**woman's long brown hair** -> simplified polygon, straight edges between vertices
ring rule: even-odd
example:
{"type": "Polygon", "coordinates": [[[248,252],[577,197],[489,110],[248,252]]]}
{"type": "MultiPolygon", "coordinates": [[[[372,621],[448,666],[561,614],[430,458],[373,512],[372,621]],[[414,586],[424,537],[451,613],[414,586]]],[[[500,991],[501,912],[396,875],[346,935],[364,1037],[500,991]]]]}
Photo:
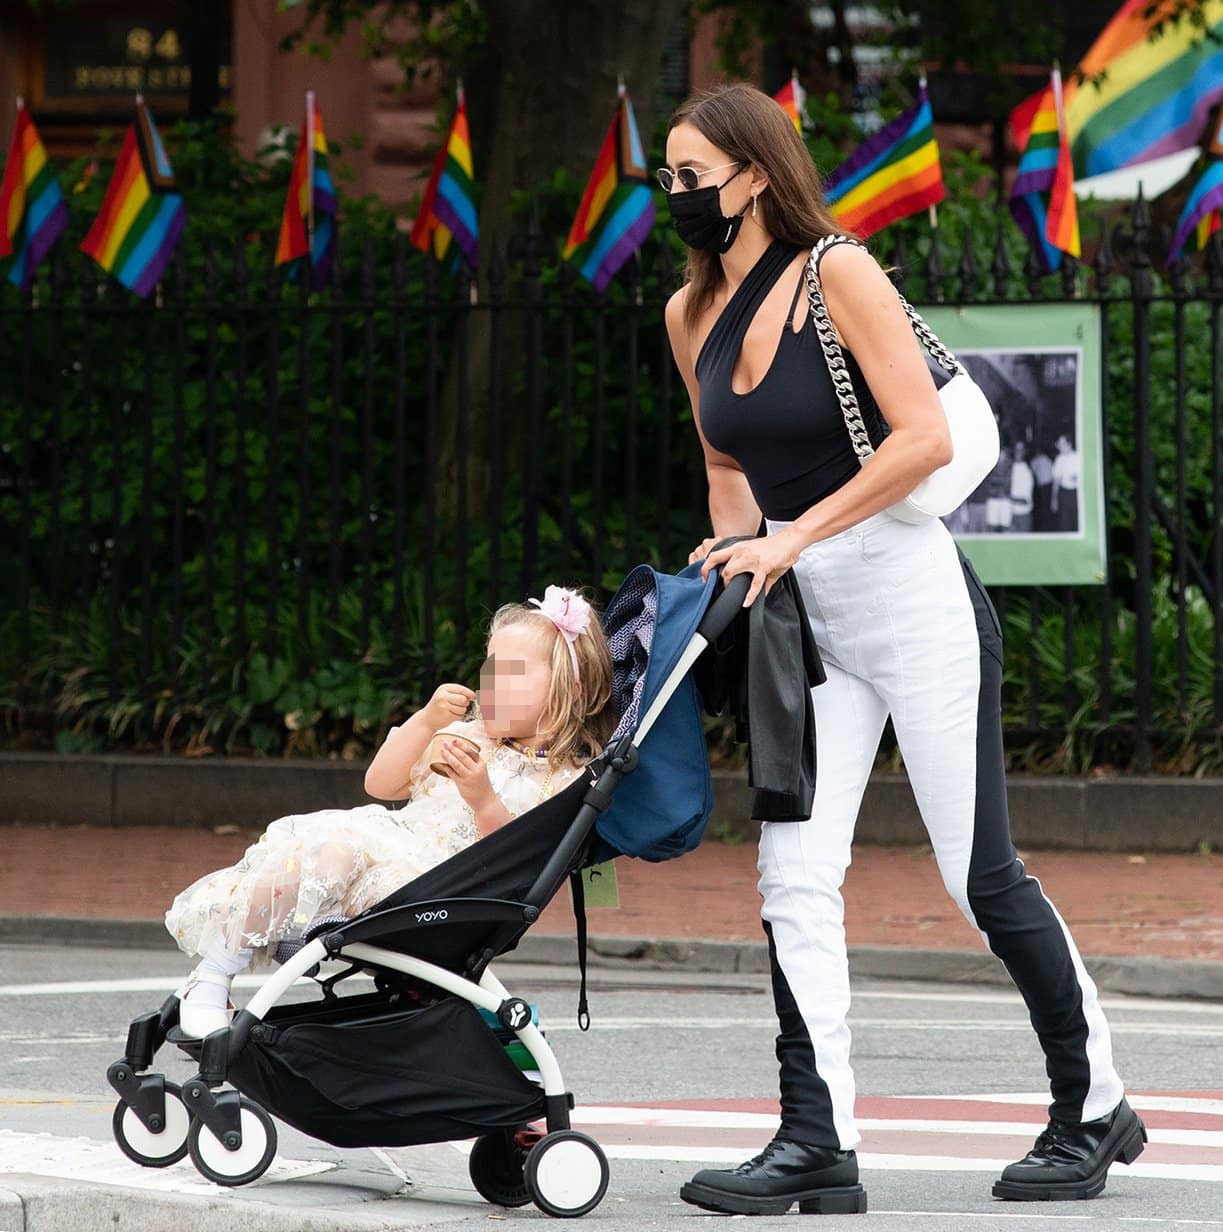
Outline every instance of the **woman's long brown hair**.
{"type": "MultiPolygon", "coordinates": [[[[768,178],[768,188],[759,198],[760,221],[771,236],[786,243],[808,248],[828,234],[843,233],[825,203],[820,177],[806,147],[790,119],[773,99],[751,85],[736,83],[713,88],[687,99],[672,115],[668,130],[689,123],[731,160],[753,165],[768,178]]],[[[724,280],[722,262],[716,253],[689,250],[685,274],[689,287],[684,308],[684,324],[689,332],[724,280]]]]}

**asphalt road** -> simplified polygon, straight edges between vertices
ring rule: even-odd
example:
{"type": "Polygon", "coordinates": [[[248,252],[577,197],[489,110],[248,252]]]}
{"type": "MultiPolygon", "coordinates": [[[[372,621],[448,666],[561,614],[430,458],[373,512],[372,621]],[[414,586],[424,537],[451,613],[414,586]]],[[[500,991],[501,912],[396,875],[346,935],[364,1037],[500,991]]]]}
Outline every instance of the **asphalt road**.
{"type": "MultiPolygon", "coordinates": [[[[864,1142],[859,1151],[871,1207],[862,1225],[915,1230],[1223,1228],[1223,1004],[1107,999],[1118,1064],[1153,1135],[1147,1152],[1133,1169],[1114,1167],[1104,1197],[1090,1203],[1002,1205],[989,1195],[999,1165],[1023,1153],[1043,1121],[1044,1067],[1018,996],[972,986],[856,984],[853,1021],[864,1142]]],[[[605,1145],[613,1176],[606,1200],[586,1220],[607,1230],[694,1227],[712,1217],[678,1202],[678,1186],[700,1166],[729,1166],[768,1141],[775,1114],[774,1031],[766,981],[761,977],[625,971],[591,972],[592,1031],[584,1035],[575,1028],[576,983],[563,968],[499,966],[510,990],[536,1001],[578,1107],[574,1122],[605,1145]]],[[[184,972],[181,957],[168,951],[0,947],[0,1187],[23,1188],[4,1173],[39,1174],[45,1188],[97,1184],[95,1210],[140,1199],[113,1186],[140,1187],[166,1201],[219,1196],[186,1162],[164,1171],[142,1170],[119,1156],[109,1137],[114,1098],[105,1082],[106,1066],[120,1055],[128,1020],[160,1002],[184,972]]],[[[481,1202],[467,1181],[465,1152],[455,1145],[385,1151],[339,1151],[284,1127],[278,1164],[257,1184],[221,1194],[228,1221],[272,1206],[314,1218],[317,1227],[421,1227],[478,1221],[544,1219],[533,1207],[504,1213],[481,1202]]],[[[159,1058],[167,1075],[182,1082],[195,1067],[166,1048],[159,1058]]],[[[27,1232],[59,1226],[28,1216],[27,1232]]]]}

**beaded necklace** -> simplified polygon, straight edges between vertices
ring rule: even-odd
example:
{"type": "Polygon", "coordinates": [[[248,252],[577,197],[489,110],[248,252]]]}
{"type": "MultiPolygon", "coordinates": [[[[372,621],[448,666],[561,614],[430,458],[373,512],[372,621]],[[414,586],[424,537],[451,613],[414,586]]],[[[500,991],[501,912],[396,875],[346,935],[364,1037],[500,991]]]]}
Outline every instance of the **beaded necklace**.
{"type": "Polygon", "coordinates": [[[546,759],[549,751],[546,747],[540,747],[532,748],[510,737],[501,737],[501,743],[524,756],[530,757],[539,760],[546,759]]]}

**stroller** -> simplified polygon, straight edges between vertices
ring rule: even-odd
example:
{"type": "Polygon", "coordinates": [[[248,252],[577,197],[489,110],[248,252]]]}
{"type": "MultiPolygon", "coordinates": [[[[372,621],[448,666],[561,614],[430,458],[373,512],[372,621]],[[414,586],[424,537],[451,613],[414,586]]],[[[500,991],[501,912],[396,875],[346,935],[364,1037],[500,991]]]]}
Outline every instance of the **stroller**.
{"type": "Polygon", "coordinates": [[[612,648],[621,721],[607,749],[565,790],[406,885],[357,918],[317,922],[300,940],[277,951],[279,965],[227,1027],[199,1041],[180,1032],[177,996],[130,1022],[124,1055],[106,1073],[119,1098],[111,1123],[119,1147],[136,1164],[165,1168],[189,1155],[201,1175],[222,1186],[244,1185],[264,1174],[278,1146],[272,1114],[293,1127],[341,1148],[405,1146],[476,1138],[468,1166],[474,1187],[488,1201],[505,1206],[535,1205],[550,1216],[580,1216],[599,1204],[608,1186],[608,1160],[595,1140],[569,1127],[574,1100],[528,1002],[506,990],[489,964],[513,948],[568,879],[573,886],[582,980],[578,1022],[586,1027],[584,918],[579,870],[620,853],[665,860],[699,844],[713,799],[692,664],[740,615],[750,577],[741,575],[723,588],[713,572],[702,582],[697,565],[672,578],[641,565],[630,573],[603,618],[612,648]],[[149,1069],[159,1048],[169,1041],[198,1062],[199,1072],[181,1087],[149,1069]],[[304,975],[317,979],[321,998],[281,1005],[279,999],[304,975]],[[335,986],[356,973],[373,975],[374,991],[341,995],[335,986]],[[529,1079],[511,1057],[523,1047],[540,1080],[529,1079]],[[319,972],[327,961],[347,964],[325,979],[319,972]],[[653,728],[656,738],[645,755],[638,750],[653,728]]]}

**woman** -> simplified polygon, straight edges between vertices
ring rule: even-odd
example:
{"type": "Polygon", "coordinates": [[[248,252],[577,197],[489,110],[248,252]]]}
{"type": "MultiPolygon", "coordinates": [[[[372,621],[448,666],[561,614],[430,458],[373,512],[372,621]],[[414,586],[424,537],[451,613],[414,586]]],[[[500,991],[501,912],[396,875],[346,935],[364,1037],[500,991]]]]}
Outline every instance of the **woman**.
{"type": "Polygon", "coordinates": [[[890,714],[947,890],[1010,972],[1028,1004],[1052,1085],[1051,1120],[1026,1158],[1007,1167],[993,1193],[1014,1200],[1095,1196],[1115,1158],[1129,1163],[1141,1151],[1146,1132],[1124,1099],[1098,997],[1062,920],[1014,853],[1006,808],[1000,717],[1001,635],[987,594],[939,520],[907,525],[884,512],[951,456],[945,418],[923,356],[886,274],[863,249],[845,243],[828,248],[818,273],[877,450],[861,469],[848,437],[803,293],[803,267],[813,242],[836,230],[807,151],[780,107],[754,88],[733,84],[689,100],[673,116],[660,177],[678,234],[691,249],[686,284],[668,303],[666,319],[675,359],[687,387],[706,463],[713,534],[692,554],[727,577],[750,573],[749,605],[794,567],[829,679],[813,692],[819,753],[812,821],[762,824],[759,872],[779,1028],[781,1127],[764,1152],[732,1171],[703,1170],[681,1192],[696,1206],[736,1213],[784,1213],[796,1200],[804,1212],[865,1210],[853,1149],[858,1140],[846,1018],[850,997],[840,892],[857,812],[885,720],[890,714]],[[713,551],[722,537],[757,536],[763,514],[768,534],[713,551]]]}
{"type": "Polygon", "coordinates": [[[1056,532],[1071,533],[1078,531],[1078,491],[1081,480],[1081,458],[1065,433],[1058,435],[1055,443],[1056,453],[1051,472],[1051,511],[1056,532]]]}
{"type": "Polygon", "coordinates": [[[1033,499],[1035,482],[1032,469],[1027,460],[1027,442],[1021,438],[1015,441],[1013,448],[1013,462],[1011,474],[1010,495],[1013,512],[1011,531],[1017,534],[1029,534],[1032,530],[1033,499]]]}

